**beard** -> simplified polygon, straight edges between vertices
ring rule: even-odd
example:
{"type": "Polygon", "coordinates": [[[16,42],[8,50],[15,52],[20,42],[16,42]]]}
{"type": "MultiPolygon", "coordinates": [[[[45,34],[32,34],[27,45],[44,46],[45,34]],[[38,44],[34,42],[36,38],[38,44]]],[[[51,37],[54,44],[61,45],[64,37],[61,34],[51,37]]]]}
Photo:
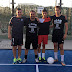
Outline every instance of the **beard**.
{"type": "Polygon", "coordinates": [[[57,15],[60,15],[60,13],[57,13],[57,15]]]}
{"type": "Polygon", "coordinates": [[[31,16],[31,19],[35,19],[35,17],[33,16],[31,16]]]}

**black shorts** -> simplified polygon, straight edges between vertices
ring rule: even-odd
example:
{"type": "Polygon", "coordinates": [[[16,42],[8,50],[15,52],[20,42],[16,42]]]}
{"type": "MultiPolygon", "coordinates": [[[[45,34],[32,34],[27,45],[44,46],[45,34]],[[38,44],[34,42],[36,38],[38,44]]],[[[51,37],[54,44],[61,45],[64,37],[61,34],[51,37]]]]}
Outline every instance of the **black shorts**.
{"type": "Polygon", "coordinates": [[[26,36],[25,47],[26,49],[30,49],[30,46],[32,42],[33,49],[37,49],[38,47],[38,36],[26,36]]]}
{"type": "Polygon", "coordinates": [[[59,44],[63,44],[64,42],[63,35],[52,35],[52,42],[54,43],[55,42],[59,44]]]}
{"type": "Polygon", "coordinates": [[[20,37],[13,37],[11,41],[11,46],[18,46],[16,45],[22,46],[23,44],[23,36],[22,38],[20,37]]]}

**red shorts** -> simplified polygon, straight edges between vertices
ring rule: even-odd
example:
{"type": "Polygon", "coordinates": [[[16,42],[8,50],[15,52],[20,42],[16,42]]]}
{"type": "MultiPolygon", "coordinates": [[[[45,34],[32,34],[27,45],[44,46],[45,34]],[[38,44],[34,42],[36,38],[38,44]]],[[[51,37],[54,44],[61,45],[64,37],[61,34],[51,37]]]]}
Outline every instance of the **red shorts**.
{"type": "Polygon", "coordinates": [[[43,42],[43,44],[48,44],[48,35],[38,35],[38,44],[42,44],[40,43],[43,42]]]}

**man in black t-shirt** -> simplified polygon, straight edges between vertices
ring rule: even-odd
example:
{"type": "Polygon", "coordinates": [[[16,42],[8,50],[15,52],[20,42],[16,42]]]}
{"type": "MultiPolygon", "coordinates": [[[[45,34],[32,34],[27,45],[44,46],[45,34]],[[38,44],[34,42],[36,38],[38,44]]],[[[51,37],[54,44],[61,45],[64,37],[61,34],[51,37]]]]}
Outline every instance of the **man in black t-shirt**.
{"type": "Polygon", "coordinates": [[[21,47],[23,44],[23,30],[25,18],[23,17],[22,16],[22,11],[19,7],[16,11],[16,15],[18,16],[13,16],[10,20],[8,28],[8,38],[11,39],[11,44],[13,47],[13,56],[14,54],[13,64],[16,64],[18,60],[19,63],[23,62],[22,61],[20,57],[21,55],[21,47]],[[16,49],[18,45],[18,59],[16,59],[16,49]],[[11,33],[11,28],[12,30],[12,36],[11,33]]]}
{"type": "Polygon", "coordinates": [[[64,52],[63,45],[65,38],[66,40],[68,28],[68,24],[66,19],[65,16],[61,15],[60,13],[61,11],[60,6],[56,6],[55,9],[55,14],[57,14],[52,17],[53,21],[53,25],[51,25],[55,28],[53,28],[52,41],[54,44],[54,54],[55,62],[58,61],[57,53],[58,49],[58,43],[59,45],[61,57],[61,63],[64,67],[65,66],[64,59],[64,52]],[[65,35],[64,32],[64,24],[65,26],[65,35]]]}
{"type": "Polygon", "coordinates": [[[37,30],[38,22],[35,18],[36,14],[34,10],[31,10],[30,13],[30,18],[26,18],[25,24],[26,28],[26,35],[25,48],[26,48],[25,51],[25,57],[23,61],[24,64],[27,60],[27,57],[28,51],[30,48],[31,42],[35,53],[35,61],[38,62],[40,62],[38,60],[37,49],[38,45],[38,41],[37,30]]]}

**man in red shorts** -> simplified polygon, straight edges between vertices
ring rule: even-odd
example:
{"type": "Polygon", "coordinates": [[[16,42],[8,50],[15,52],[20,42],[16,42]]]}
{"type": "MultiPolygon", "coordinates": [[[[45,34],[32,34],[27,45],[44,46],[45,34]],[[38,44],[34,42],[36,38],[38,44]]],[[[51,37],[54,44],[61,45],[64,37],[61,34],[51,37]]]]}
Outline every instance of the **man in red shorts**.
{"type": "Polygon", "coordinates": [[[42,12],[42,16],[44,16],[40,19],[39,20],[41,24],[39,24],[40,26],[39,25],[38,38],[38,50],[39,62],[43,61],[46,62],[45,57],[45,45],[48,44],[48,37],[49,31],[49,27],[51,20],[51,18],[49,17],[47,17],[47,10],[44,9],[42,12]],[[41,48],[41,43],[43,43],[42,48],[43,46],[42,51],[42,58],[41,55],[41,51],[40,46],[41,48]]]}

